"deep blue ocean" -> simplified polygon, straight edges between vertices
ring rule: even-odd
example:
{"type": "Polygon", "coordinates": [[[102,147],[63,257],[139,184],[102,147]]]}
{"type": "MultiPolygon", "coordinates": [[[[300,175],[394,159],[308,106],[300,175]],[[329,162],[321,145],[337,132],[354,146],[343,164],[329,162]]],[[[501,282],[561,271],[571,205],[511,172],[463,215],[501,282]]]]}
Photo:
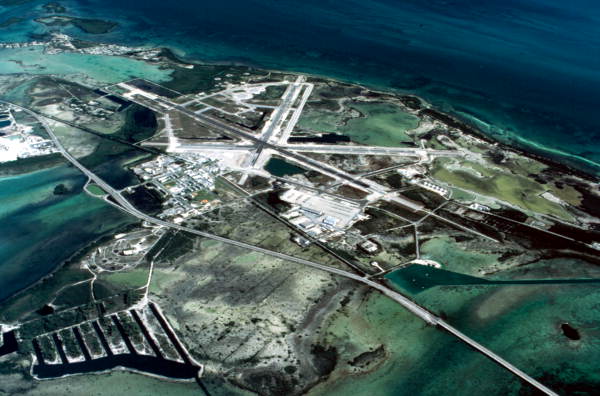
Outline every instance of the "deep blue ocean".
{"type": "MultiPolygon", "coordinates": [[[[369,1],[349,0],[342,2],[330,0],[241,0],[201,1],[181,0],[174,2],[159,0],[69,0],[60,2],[68,8],[67,14],[117,20],[121,27],[108,34],[93,36],[84,34],[74,28],[60,28],[70,34],[95,40],[140,45],[166,45],[190,58],[208,61],[233,61],[268,67],[321,74],[386,89],[396,89],[419,94],[443,108],[472,121],[488,133],[501,140],[540,151],[598,174],[600,168],[600,2],[589,0],[373,0],[369,1]]],[[[41,33],[47,29],[36,23],[22,23],[0,30],[0,38],[16,39],[32,32],[41,33]]],[[[5,16],[34,16],[40,13],[42,1],[35,1],[24,5],[5,8],[5,16]]]]}
{"type": "MultiPolygon", "coordinates": [[[[83,39],[132,45],[167,46],[188,59],[216,62],[233,62],[323,75],[386,89],[419,94],[441,108],[469,120],[497,139],[540,152],[600,176],[600,2],[596,0],[302,0],[177,0],[57,0],[68,9],[66,15],[116,20],[120,27],[105,35],[87,35],[72,27],[53,28],[83,39]]],[[[434,302],[467,301],[449,319],[466,318],[461,327],[532,375],[551,379],[550,384],[581,383],[595,391],[600,383],[597,320],[597,289],[589,288],[538,288],[519,306],[513,306],[510,293],[493,295],[493,291],[451,289],[427,297],[434,302]],[[578,349],[555,335],[558,320],[580,324],[589,340],[578,349]],[[478,313],[489,315],[482,323],[478,313]]],[[[0,195],[0,257],[6,261],[0,269],[1,281],[12,286],[0,290],[0,300],[11,292],[29,284],[90,241],[132,220],[80,192],[81,177],[67,169],[60,174],[32,175],[3,189],[0,195]],[[64,251],[55,252],[41,263],[29,260],[39,251],[48,250],[48,242],[65,246],[64,251]],[[56,196],[51,192],[59,181],[77,186],[69,196],[56,196]],[[22,192],[28,184],[40,183],[37,196],[22,192]],[[79,229],[80,240],[67,241],[71,229],[79,229]]],[[[422,361],[408,368],[400,364],[376,380],[387,381],[384,387],[367,376],[361,392],[356,389],[331,394],[401,394],[486,394],[475,384],[471,393],[462,388],[475,379],[494,388],[489,394],[508,394],[518,381],[488,361],[450,339],[434,345],[422,361]]],[[[0,41],[25,41],[49,30],[32,19],[45,14],[41,6],[49,0],[36,0],[0,9],[0,23],[13,16],[25,20],[0,29],[0,41]]],[[[392,334],[402,342],[403,333],[392,334]]]]}

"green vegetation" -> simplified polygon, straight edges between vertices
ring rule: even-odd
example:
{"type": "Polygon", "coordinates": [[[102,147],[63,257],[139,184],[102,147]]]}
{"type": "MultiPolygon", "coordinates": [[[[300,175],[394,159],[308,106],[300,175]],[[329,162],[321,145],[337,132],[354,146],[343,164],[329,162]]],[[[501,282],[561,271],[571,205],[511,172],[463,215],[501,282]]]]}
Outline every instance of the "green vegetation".
{"type": "MultiPolygon", "coordinates": [[[[122,139],[132,143],[140,141],[153,136],[158,125],[154,112],[148,109],[138,105],[132,105],[125,111],[125,122],[121,128],[110,136],[122,139]]],[[[112,159],[120,158],[124,159],[126,157],[130,159],[133,155],[137,157],[140,151],[130,146],[107,139],[97,138],[90,136],[90,139],[95,140],[97,144],[95,151],[81,160],[85,166],[92,168],[106,163],[112,159]]]]}
{"type": "Polygon", "coordinates": [[[125,289],[137,288],[142,287],[145,285],[148,279],[149,272],[149,268],[143,266],[127,271],[113,272],[109,273],[105,273],[101,274],[102,280],[116,286],[122,287],[125,289]]]}
{"type": "Polygon", "coordinates": [[[121,138],[133,143],[152,137],[156,131],[158,124],[154,112],[146,108],[136,104],[132,104],[125,112],[125,123],[113,136],[121,138]]]}
{"type": "Polygon", "coordinates": [[[163,248],[159,255],[153,258],[156,261],[168,261],[176,259],[192,248],[195,237],[190,234],[182,232],[166,233],[159,241],[160,244],[163,248]]]}
{"type": "Polygon", "coordinates": [[[216,195],[212,192],[208,190],[200,190],[195,193],[197,195],[192,199],[195,201],[201,201],[206,200],[211,201],[215,199],[216,195]]]}
{"type": "Polygon", "coordinates": [[[438,160],[432,173],[434,178],[460,188],[504,201],[528,211],[533,211],[543,214],[552,215],[571,222],[572,218],[570,213],[558,203],[552,202],[540,196],[548,188],[525,176],[510,174],[495,168],[487,168],[474,162],[464,161],[452,168],[449,167],[449,160],[438,160]]]}
{"type": "Polygon", "coordinates": [[[59,165],[64,163],[64,157],[59,153],[54,153],[48,155],[38,156],[19,159],[15,161],[0,163],[0,176],[8,176],[20,174],[29,173],[59,165]]]}
{"type": "Polygon", "coordinates": [[[277,105],[279,102],[281,97],[285,91],[286,86],[282,85],[276,85],[274,86],[269,86],[261,93],[254,96],[249,102],[252,103],[271,105],[277,105]]]}
{"type": "MultiPolygon", "coordinates": [[[[233,74],[233,77],[227,77],[227,81],[233,83],[239,82],[243,73],[250,71],[249,67],[238,67],[215,65],[209,65],[195,64],[193,69],[181,67],[175,67],[170,81],[162,84],[166,87],[185,94],[210,91],[214,89],[215,85],[215,77],[225,78],[225,74],[233,74]]],[[[162,56],[173,59],[176,62],[181,62],[171,51],[163,50],[162,56]]]]}
{"type": "Polygon", "coordinates": [[[65,195],[69,193],[70,193],[70,191],[68,187],[61,183],[54,187],[53,194],[56,195],[65,195]]]}
{"type": "Polygon", "coordinates": [[[43,17],[35,19],[35,21],[51,27],[54,26],[62,26],[62,27],[71,25],[76,27],[82,31],[89,34],[102,34],[107,33],[114,29],[119,23],[97,19],[90,19],[56,15],[56,16],[43,17]]]}
{"type": "Polygon", "coordinates": [[[413,139],[405,133],[406,131],[416,128],[419,123],[419,118],[411,114],[404,111],[399,107],[392,104],[384,103],[362,103],[358,102],[350,105],[350,107],[360,112],[364,117],[355,118],[348,121],[346,126],[340,129],[339,132],[350,137],[353,141],[367,145],[386,146],[401,146],[406,144],[413,145],[413,139]]]}
{"type": "Polygon", "coordinates": [[[304,111],[298,122],[297,126],[301,128],[320,132],[337,133],[345,118],[342,113],[333,112],[319,109],[311,108],[305,111],[304,111]]]}
{"type": "MultiPolygon", "coordinates": [[[[81,270],[72,266],[65,266],[33,286],[25,293],[21,293],[14,296],[3,302],[0,308],[0,322],[10,322],[28,317],[28,316],[58,295],[63,286],[72,284],[90,278],[89,272],[81,270]]],[[[76,299],[72,303],[79,305],[76,299]]]]}
{"type": "Polygon", "coordinates": [[[553,194],[568,203],[574,206],[580,205],[582,200],[582,196],[580,192],[576,190],[573,186],[569,185],[565,185],[560,188],[553,184],[549,186],[549,188],[553,194]]]}
{"type": "Polygon", "coordinates": [[[86,190],[93,195],[98,196],[102,196],[106,195],[106,192],[100,187],[94,184],[89,184],[88,186],[87,184],[86,190]]]}
{"type": "Polygon", "coordinates": [[[321,132],[342,134],[349,137],[353,142],[369,145],[394,147],[406,145],[414,146],[413,139],[405,132],[419,126],[419,118],[405,111],[401,108],[393,104],[380,102],[354,102],[346,107],[360,113],[359,117],[352,118],[348,111],[340,112],[328,111],[321,106],[312,102],[299,121],[298,126],[303,129],[321,132]]]}

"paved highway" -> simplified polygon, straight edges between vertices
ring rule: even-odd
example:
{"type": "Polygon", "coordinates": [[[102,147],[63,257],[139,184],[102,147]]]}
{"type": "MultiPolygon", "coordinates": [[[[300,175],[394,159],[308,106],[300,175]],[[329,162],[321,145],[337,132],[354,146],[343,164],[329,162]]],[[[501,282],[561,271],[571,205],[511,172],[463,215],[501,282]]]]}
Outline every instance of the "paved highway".
{"type": "Polygon", "coordinates": [[[392,299],[429,324],[437,326],[447,331],[494,361],[547,395],[558,396],[557,394],[502,358],[464,334],[452,326],[401,294],[365,277],[346,271],[316,263],[303,259],[272,251],[245,243],[207,233],[165,221],[149,216],[138,210],[117,191],[99,177],[85,167],[64,148],[61,143],[45,120],[39,117],[32,111],[22,108],[40,121],[63,156],[87,176],[102,188],[120,205],[122,209],[134,216],[151,223],[179,230],[243,248],[255,251],[284,260],[298,263],[357,281],[377,290],[392,299]]]}
{"type": "MultiPolygon", "coordinates": [[[[224,134],[252,141],[257,144],[262,144],[264,148],[269,148],[290,160],[309,169],[315,169],[329,176],[343,180],[350,185],[370,193],[382,194],[387,201],[394,202],[411,210],[416,212],[421,211],[424,213],[433,215],[437,218],[450,224],[456,225],[461,229],[475,234],[489,240],[497,241],[490,237],[477,231],[458,224],[438,215],[433,214],[421,204],[410,200],[404,197],[399,194],[390,192],[390,189],[371,180],[367,179],[360,180],[360,178],[342,171],[332,166],[313,159],[285,148],[287,146],[282,146],[265,142],[248,132],[238,127],[226,123],[220,120],[201,114],[196,114],[178,105],[161,98],[154,99],[163,105],[180,111],[198,120],[221,130],[224,134]]],[[[424,149],[412,149],[418,151],[424,149]]]]}
{"type": "MultiPolygon", "coordinates": [[[[134,216],[151,223],[190,233],[239,247],[255,251],[284,260],[298,263],[339,275],[354,279],[377,289],[399,302],[409,310],[417,315],[430,324],[437,325],[437,318],[430,313],[407,298],[379,284],[361,276],[345,271],[281,253],[262,248],[252,245],[207,233],[184,226],[172,223],[149,216],[135,208],[129,201],[122,196],[120,192],[114,189],[101,178],[84,166],[66,150],[45,120],[37,117],[47,131],[56,146],[65,158],[92,180],[106,192],[127,212],[134,216]]],[[[29,113],[36,117],[34,112],[29,113]]]]}
{"type": "Polygon", "coordinates": [[[558,394],[525,373],[504,359],[482,345],[478,343],[444,321],[437,322],[438,327],[442,328],[458,338],[473,348],[477,350],[498,364],[504,367],[508,370],[545,394],[552,396],[558,396],[558,394]]]}

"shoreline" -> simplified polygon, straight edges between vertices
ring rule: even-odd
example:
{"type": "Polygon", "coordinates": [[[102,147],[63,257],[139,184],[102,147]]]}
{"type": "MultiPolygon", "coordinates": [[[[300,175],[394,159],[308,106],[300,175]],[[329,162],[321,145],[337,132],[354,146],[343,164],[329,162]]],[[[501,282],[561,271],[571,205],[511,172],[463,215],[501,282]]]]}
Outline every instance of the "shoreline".
{"type": "MultiPolygon", "coordinates": [[[[578,177],[590,182],[595,182],[599,180],[598,176],[559,161],[555,158],[533,152],[527,151],[525,149],[502,142],[488,135],[479,128],[471,123],[461,119],[455,115],[442,111],[420,96],[394,89],[384,90],[364,84],[339,79],[323,75],[271,69],[244,62],[207,62],[200,60],[187,59],[177,55],[176,51],[168,47],[153,48],[159,52],[160,61],[150,61],[150,63],[171,62],[177,67],[185,67],[182,65],[189,65],[204,66],[209,65],[231,67],[239,66],[246,67],[261,71],[276,73],[303,74],[309,77],[321,79],[343,84],[352,84],[369,91],[383,95],[391,95],[399,98],[406,97],[418,98],[421,103],[421,108],[415,112],[422,116],[427,116],[445,124],[449,127],[458,130],[462,133],[472,136],[494,145],[503,150],[512,152],[530,159],[538,161],[552,168],[553,171],[562,172],[571,176],[578,177]]],[[[19,296],[31,288],[47,280],[71,261],[86,252],[105,237],[99,237],[86,246],[80,249],[37,281],[31,284],[0,301],[1,303],[19,296]]],[[[18,173],[13,176],[35,172],[44,169],[36,169],[18,173]]],[[[118,54],[116,56],[136,59],[136,55],[118,54]]],[[[112,45],[103,43],[94,43],[99,46],[112,45]]]]}
{"type": "MultiPolygon", "coordinates": [[[[580,169],[572,164],[563,162],[547,153],[551,153],[557,150],[536,143],[524,141],[527,147],[521,147],[502,141],[487,134],[471,121],[463,119],[460,115],[452,112],[445,112],[422,97],[413,93],[390,87],[379,87],[357,81],[343,79],[326,75],[313,73],[307,73],[291,70],[280,70],[262,66],[258,63],[234,61],[210,61],[178,56],[175,49],[168,47],[159,47],[162,56],[177,64],[188,64],[202,66],[206,65],[240,67],[246,67],[268,72],[279,73],[302,74],[310,77],[323,79],[345,84],[352,84],[379,94],[399,96],[408,96],[417,98],[425,105],[423,109],[430,109],[448,118],[455,125],[445,124],[451,127],[458,129],[463,133],[470,135],[495,145],[504,150],[511,151],[516,153],[541,162],[549,166],[592,182],[600,181],[600,165],[591,160],[584,158],[577,158],[575,154],[557,152],[557,157],[572,158],[573,162],[589,163],[593,164],[590,168],[595,166],[599,170],[594,174],[591,170],[580,169]],[[528,148],[532,150],[527,152],[528,148]]],[[[514,135],[513,139],[524,140],[514,135]]]]}
{"type": "MultiPolygon", "coordinates": [[[[178,56],[174,50],[168,47],[153,48],[160,51],[160,57],[166,58],[169,62],[173,62],[178,67],[188,64],[200,66],[211,65],[217,66],[246,67],[261,71],[277,73],[303,74],[309,77],[322,79],[343,84],[352,84],[375,93],[383,95],[392,95],[398,97],[411,97],[418,98],[421,102],[421,109],[416,111],[420,116],[423,111],[425,115],[438,121],[467,135],[473,136],[486,142],[495,145],[500,149],[513,152],[524,157],[538,161],[550,167],[555,171],[562,172],[571,176],[578,177],[590,182],[597,182],[600,178],[596,175],[574,167],[572,165],[563,163],[554,158],[526,150],[500,141],[488,135],[476,126],[452,114],[442,111],[420,96],[394,89],[384,90],[364,84],[339,79],[323,75],[271,69],[248,63],[240,62],[207,62],[200,60],[189,60],[178,56]]],[[[2,303],[20,295],[51,277],[68,263],[79,255],[83,254],[105,237],[99,237],[86,246],[80,249],[37,281],[31,284],[0,301],[2,303]]],[[[15,176],[31,173],[45,169],[39,169],[29,170],[12,175],[0,176],[0,178],[15,176]]],[[[137,57],[125,54],[113,55],[129,58],[137,57]]],[[[112,44],[95,43],[100,46],[112,44]]],[[[157,63],[155,60],[150,63],[157,63]]]]}
{"type": "Polygon", "coordinates": [[[20,289],[3,299],[0,299],[0,304],[3,304],[12,299],[20,297],[21,295],[35,287],[47,281],[55,275],[59,271],[63,269],[72,262],[72,261],[84,256],[96,247],[100,243],[104,240],[112,238],[112,236],[127,230],[128,228],[136,226],[137,223],[133,223],[116,228],[118,229],[113,233],[101,236],[95,239],[85,246],[79,249],[63,261],[57,264],[55,268],[36,281],[20,289]]]}
{"type": "MultiPolygon", "coordinates": [[[[261,71],[277,73],[302,74],[309,77],[318,78],[344,84],[352,84],[379,94],[416,97],[428,108],[446,116],[455,124],[455,128],[466,134],[472,135],[489,143],[497,145],[502,149],[512,151],[574,175],[589,181],[600,181],[600,165],[592,160],[535,143],[517,135],[511,135],[507,138],[514,143],[504,141],[487,134],[472,121],[466,118],[472,117],[478,119],[470,113],[463,116],[457,111],[444,111],[421,96],[412,92],[393,87],[367,83],[350,78],[346,78],[311,72],[305,72],[288,68],[276,69],[254,62],[234,60],[223,60],[219,61],[190,57],[181,49],[174,47],[145,45],[137,47],[131,47],[132,53],[118,53],[111,56],[141,60],[136,55],[137,50],[158,51],[158,57],[163,59],[158,61],[146,59],[147,63],[159,63],[165,59],[180,68],[187,68],[184,66],[206,66],[245,67],[261,71]]],[[[88,42],[98,47],[123,46],[123,44],[89,41],[88,42]]],[[[41,45],[46,46],[53,41],[49,40],[45,42],[29,43],[11,43],[9,44],[41,45]]],[[[68,37],[73,41],[82,41],[74,37],[68,37]]],[[[78,53],[78,51],[65,50],[64,52],[78,53]]]]}

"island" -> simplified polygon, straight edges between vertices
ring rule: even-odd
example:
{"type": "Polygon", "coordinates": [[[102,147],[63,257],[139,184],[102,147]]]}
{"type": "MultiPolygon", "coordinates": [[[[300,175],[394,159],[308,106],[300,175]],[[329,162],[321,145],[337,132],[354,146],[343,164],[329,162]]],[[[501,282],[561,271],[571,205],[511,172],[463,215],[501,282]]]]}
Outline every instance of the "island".
{"type": "MultiPolygon", "coordinates": [[[[600,283],[600,196],[597,177],[491,140],[475,128],[414,95],[390,92],[316,76],[242,66],[188,63],[165,49],[134,48],[78,41],[57,33],[48,42],[19,44],[23,47],[42,45],[47,53],[77,53],[91,56],[126,57],[172,71],[166,82],[140,77],[108,84],[59,76],[36,75],[23,80],[27,90],[20,101],[1,100],[0,158],[8,174],[29,171],[22,163],[36,158],[38,168],[60,165],[80,173],[85,181],[54,185],[49,191],[57,200],[74,196],[76,188],[119,213],[124,219],[117,228],[90,243],[48,274],[5,299],[0,306],[0,326],[6,347],[0,350],[0,379],[8,391],[18,390],[28,378],[77,383],[87,389],[95,389],[90,372],[122,377],[119,368],[201,387],[266,395],[325,394],[332,383],[391,369],[391,357],[406,353],[407,364],[417,364],[421,353],[397,345],[417,345],[424,336],[446,348],[471,348],[517,378],[522,389],[551,392],[546,381],[514,365],[461,330],[459,301],[478,312],[473,325],[503,317],[502,308],[486,306],[486,301],[501,298],[516,306],[532,297],[526,292],[496,295],[496,285],[600,283]],[[457,296],[454,301],[435,294],[440,288],[457,296]],[[562,259],[578,264],[570,268],[558,264],[562,259]]],[[[558,316],[552,335],[567,347],[585,338],[585,328],[558,316]]],[[[81,24],[81,19],[53,15],[38,22],[48,24],[81,24]]],[[[100,34],[115,27],[109,23],[93,29],[85,19],[86,31],[100,34]]]]}
{"type": "Polygon", "coordinates": [[[95,35],[108,33],[118,26],[118,23],[99,19],[92,19],[61,15],[53,15],[51,16],[47,16],[36,18],[35,21],[49,27],[62,27],[71,25],[86,33],[95,35]]]}

